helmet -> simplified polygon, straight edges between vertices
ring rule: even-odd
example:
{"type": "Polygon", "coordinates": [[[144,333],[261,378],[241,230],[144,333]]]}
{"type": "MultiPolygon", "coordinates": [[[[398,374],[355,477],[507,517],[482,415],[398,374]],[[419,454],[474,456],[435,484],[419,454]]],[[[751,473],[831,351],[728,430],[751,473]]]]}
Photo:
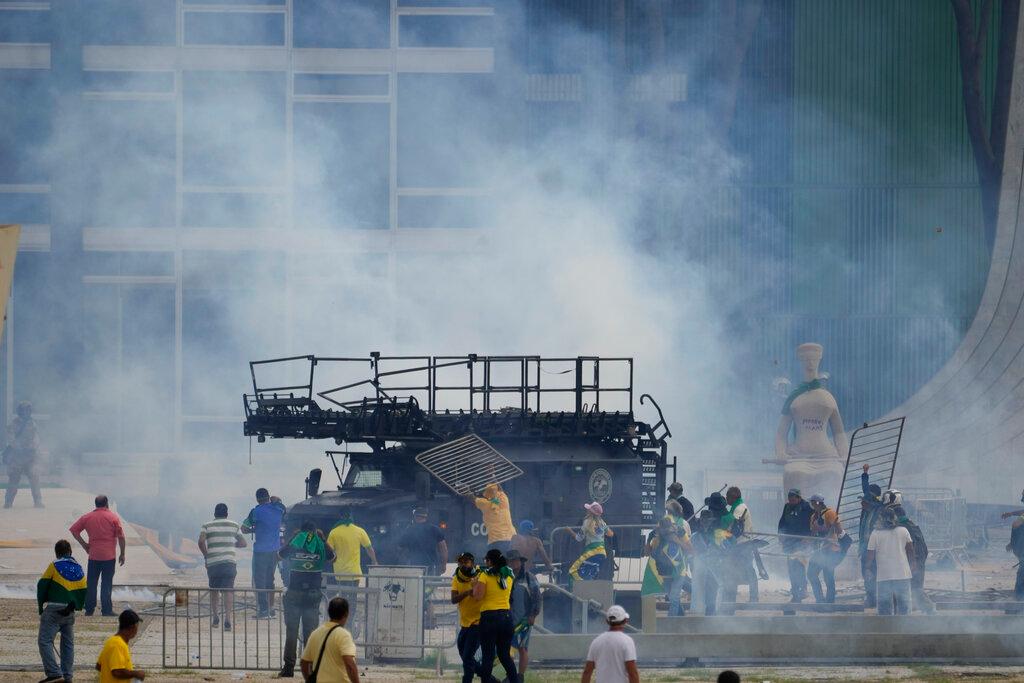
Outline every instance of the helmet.
{"type": "Polygon", "coordinates": [[[882,504],[886,506],[893,506],[902,505],[903,501],[902,496],[902,492],[896,489],[891,489],[883,492],[881,499],[882,504]]]}

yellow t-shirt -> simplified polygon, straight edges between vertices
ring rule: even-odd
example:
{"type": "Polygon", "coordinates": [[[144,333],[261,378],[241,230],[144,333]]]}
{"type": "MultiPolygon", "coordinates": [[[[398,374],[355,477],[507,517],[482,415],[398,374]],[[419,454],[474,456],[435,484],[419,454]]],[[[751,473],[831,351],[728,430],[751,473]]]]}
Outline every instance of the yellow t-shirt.
{"type": "Polygon", "coordinates": [[[99,683],[123,683],[123,679],[118,679],[113,676],[112,671],[117,669],[134,670],[128,643],[117,634],[106,639],[97,661],[100,667],[99,683]]]}
{"type": "Polygon", "coordinates": [[[481,570],[479,577],[479,582],[485,585],[485,592],[483,597],[480,602],[480,611],[483,612],[497,610],[510,610],[510,599],[513,581],[511,577],[505,580],[506,588],[503,590],[500,586],[497,576],[493,576],[481,570]]]}
{"type": "Polygon", "coordinates": [[[327,545],[331,547],[336,556],[333,567],[335,574],[346,575],[362,575],[360,560],[360,548],[371,548],[371,540],[364,529],[354,524],[342,524],[335,527],[327,537],[327,545]]]}
{"type": "Polygon", "coordinates": [[[511,517],[509,500],[507,495],[488,486],[484,491],[484,497],[476,498],[475,505],[482,513],[483,521],[487,528],[488,543],[493,543],[499,541],[509,541],[516,532],[511,517]]]}
{"type": "MultiPolygon", "coordinates": [[[[343,656],[356,656],[356,647],[352,636],[344,627],[334,629],[330,634],[317,675],[317,683],[351,683],[343,662],[343,656]]],[[[332,622],[327,622],[313,631],[307,641],[301,656],[302,661],[310,662],[311,672],[315,665],[325,638],[330,630],[337,625],[332,622]]]]}
{"type": "MultiPolygon", "coordinates": [[[[470,595],[463,599],[457,603],[460,619],[460,627],[469,627],[479,623],[481,607],[481,601],[470,595]]],[[[453,576],[451,586],[453,591],[463,592],[472,588],[472,581],[463,581],[457,576],[453,576]]]]}

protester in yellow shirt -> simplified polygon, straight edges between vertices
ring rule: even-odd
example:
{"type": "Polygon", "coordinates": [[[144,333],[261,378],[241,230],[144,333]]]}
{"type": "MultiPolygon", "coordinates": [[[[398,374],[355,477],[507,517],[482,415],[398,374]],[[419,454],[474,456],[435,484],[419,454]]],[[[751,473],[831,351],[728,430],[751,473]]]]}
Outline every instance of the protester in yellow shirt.
{"type": "Polygon", "coordinates": [[[95,667],[99,674],[99,683],[118,683],[122,681],[134,679],[144,680],[146,676],[145,672],[134,668],[128,643],[138,634],[138,625],[141,620],[137,613],[130,609],[125,609],[119,616],[118,621],[119,629],[117,633],[106,640],[100,654],[95,667]]]}
{"type": "Polygon", "coordinates": [[[500,483],[494,482],[486,485],[480,497],[468,496],[482,513],[483,521],[487,529],[488,549],[496,548],[504,553],[510,549],[512,538],[516,532],[512,521],[509,498],[502,489],[500,483]]]}
{"type": "Polygon", "coordinates": [[[356,661],[356,648],[353,638],[348,630],[344,628],[349,616],[349,605],[347,599],[336,597],[329,602],[327,610],[329,621],[313,631],[308,638],[300,659],[300,664],[303,680],[309,680],[315,672],[317,683],[360,683],[359,673],[356,661]]]}
{"type": "Polygon", "coordinates": [[[377,564],[377,558],[370,539],[366,531],[354,523],[351,510],[347,508],[342,510],[340,520],[327,537],[327,545],[336,553],[333,567],[336,583],[357,585],[362,574],[360,559],[360,548],[366,549],[371,564],[377,564]]]}
{"type": "Polygon", "coordinates": [[[504,669],[508,681],[519,681],[518,673],[510,652],[514,631],[514,626],[510,609],[510,600],[514,576],[503,554],[497,549],[490,549],[485,556],[485,566],[479,574],[473,588],[473,597],[480,599],[480,633],[481,663],[478,673],[484,682],[492,681],[491,673],[496,655],[504,669]]]}
{"type": "Polygon", "coordinates": [[[479,662],[476,658],[476,653],[479,648],[480,601],[472,595],[479,571],[475,564],[475,558],[471,553],[465,552],[458,557],[458,565],[452,579],[451,590],[451,603],[458,605],[460,628],[457,638],[457,648],[463,664],[463,674],[462,683],[472,683],[474,676],[479,670],[479,662]]]}

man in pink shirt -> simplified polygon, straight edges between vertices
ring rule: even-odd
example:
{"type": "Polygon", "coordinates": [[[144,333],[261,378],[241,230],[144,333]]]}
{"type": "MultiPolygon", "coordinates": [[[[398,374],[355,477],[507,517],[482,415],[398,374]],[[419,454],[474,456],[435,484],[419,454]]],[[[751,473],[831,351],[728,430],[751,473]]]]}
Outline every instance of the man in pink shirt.
{"type": "Polygon", "coordinates": [[[112,601],[112,588],[115,566],[116,548],[120,549],[119,564],[123,566],[125,562],[125,537],[119,517],[108,508],[108,498],[104,495],[98,495],[95,500],[96,509],[80,517],[69,529],[73,536],[88,554],[87,579],[87,590],[85,602],[85,616],[91,616],[95,610],[97,599],[97,586],[102,578],[101,595],[101,615],[106,616],[114,616],[112,601]],[[88,536],[88,541],[82,539],[83,530],[88,536]]]}

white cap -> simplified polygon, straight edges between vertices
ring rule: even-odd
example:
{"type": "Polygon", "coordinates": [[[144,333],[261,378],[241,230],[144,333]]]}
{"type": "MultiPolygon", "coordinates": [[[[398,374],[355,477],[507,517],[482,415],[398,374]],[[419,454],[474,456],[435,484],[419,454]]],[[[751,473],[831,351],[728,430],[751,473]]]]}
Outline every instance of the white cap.
{"type": "Polygon", "coordinates": [[[621,623],[629,619],[629,615],[624,608],[618,605],[613,605],[607,610],[606,614],[607,620],[611,623],[621,623]]]}

